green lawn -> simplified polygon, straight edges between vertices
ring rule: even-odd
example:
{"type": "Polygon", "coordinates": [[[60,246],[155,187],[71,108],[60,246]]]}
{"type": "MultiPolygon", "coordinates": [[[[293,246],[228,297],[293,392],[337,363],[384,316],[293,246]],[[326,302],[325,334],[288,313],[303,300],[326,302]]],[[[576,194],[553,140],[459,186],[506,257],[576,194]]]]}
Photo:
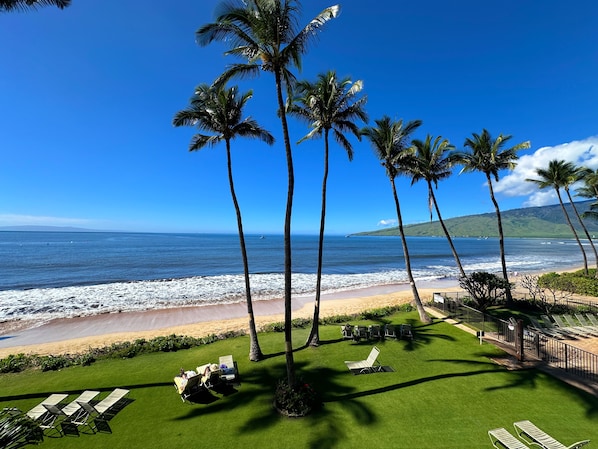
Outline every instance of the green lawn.
{"type": "MultiPolygon", "coordinates": [[[[297,371],[323,394],[325,404],[323,409],[305,418],[293,419],[279,416],[272,408],[273,393],[277,380],[285,375],[284,335],[276,333],[259,334],[260,344],[268,359],[257,363],[247,361],[248,337],[239,337],[184,351],[139,356],[132,359],[101,361],[87,367],[75,367],[56,372],[31,371],[0,376],[0,407],[15,406],[27,411],[51,393],[66,392],[73,397],[87,388],[106,392],[116,387],[129,388],[132,401],[109,422],[113,433],[83,434],[78,437],[46,438],[40,447],[100,449],[217,447],[230,448],[358,448],[363,447],[420,449],[433,448],[492,448],[487,433],[490,428],[505,427],[513,432],[512,422],[529,419],[567,445],[581,439],[591,439],[598,448],[598,398],[575,389],[537,370],[509,371],[491,361],[490,357],[501,355],[501,351],[438,319],[428,326],[420,325],[415,312],[397,314],[385,320],[396,324],[409,322],[414,325],[415,342],[387,341],[378,343],[381,363],[390,366],[396,371],[355,376],[348,371],[342,361],[366,359],[373,343],[341,341],[339,325],[321,327],[322,344],[317,348],[303,348],[294,352],[297,371]],[[242,382],[236,393],[219,397],[210,404],[183,404],[171,381],[181,367],[191,369],[230,353],[237,359],[242,382]]],[[[294,330],[295,347],[300,347],[307,336],[307,330],[294,330]]]]}

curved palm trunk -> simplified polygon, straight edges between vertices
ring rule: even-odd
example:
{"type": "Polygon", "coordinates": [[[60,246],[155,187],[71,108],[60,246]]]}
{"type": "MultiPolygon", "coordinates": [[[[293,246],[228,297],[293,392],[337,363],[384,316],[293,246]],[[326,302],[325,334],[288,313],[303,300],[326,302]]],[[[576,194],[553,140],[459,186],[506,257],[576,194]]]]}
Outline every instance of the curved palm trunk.
{"type": "Polygon", "coordinates": [[[434,194],[432,185],[430,181],[428,181],[428,187],[430,198],[431,198],[435,208],[439,221],[447,239],[456,263],[462,277],[467,277],[463,268],[459,257],[449,233],[441,216],[440,210],[434,194]]]}
{"type": "Polygon", "coordinates": [[[285,350],[287,374],[287,382],[290,387],[294,387],[296,383],[291,330],[292,322],[292,279],[291,229],[292,207],[294,188],[294,172],[292,154],[285,109],[282,93],[282,85],[280,69],[275,71],[277,98],[280,118],[282,124],[288,175],[288,185],[284,229],[284,313],[285,323],[284,327],[285,343],[285,350]]]}
{"type": "Polygon", "coordinates": [[[406,239],[404,232],[401,212],[394,179],[391,177],[390,181],[391,183],[397,214],[399,228],[403,249],[406,266],[406,270],[414,298],[414,302],[419,313],[420,319],[423,323],[431,323],[431,319],[427,314],[422,303],[413,277],[406,239]]]}
{"type": "Polygon", "coordinates": [[[590,235],[572,199],[569,189],[565,189],[570,203],[575,214],[589,242],[595,257],[596,263],[596,270],[595,277],[598,278],[598,253],[590,235]]]}
{"type": "MultiPolygon", "coordinates": [[[[504,244],[504,235],[501,215],[498,203],[495,198],[493,188],[492,182],[489,173],[486,173],[486,176],[489,188],[491,200],[493,203],[495,208],[497,219],[498,228],[499,236],[499,241],[500,255],[502,270],[503,278],[509,283],[508,277],[505,253],[504,244]]],[[[510,285],[505,291],[507,304],[508,306],[512,305],[513,301],[510,285]]]]}
{"type": "Polygon", "coordinates": [[[320,310],[321,288],[321,283],[323,260],[323,251],[326,209],[326,202],[327,182],[329,167],[329,143],[328,138],[330,130],[326,129],[324,138],[325,142],[324,167],[324,171],[322,185],[322,192],[321,215],[319,237],[318,256],[317,269],[316,288],[312,329],[306,343],[311,346],[319,346],[319,318],[320,310]]]}
{"type": "Polygon", "coordinates": [[[230,147],[230,142],[228,139],[226,143],[228,176],[231,195],[233,201],[236,214],[241,252],[243,264],[244,272],[246,296],[247,308],[249,320],[249,326],[250,346],[249,357],[250,361],[259,361],[264,357],[259,345],[252,302],[251,293],[247,252],[246,249],[241,213],[235,190],[232,171],[232,165],[230,147]]]}
{"type": "Polygon", "coordinates": [[[588,276],[588,266],[587,257],[585,251],[576,231],[573,225],[565,208],[559,189],[555,188],[556,193],[563,212],[567,222],[573,233],[576,241],[581,251],[583,257],[584,263],[584,274],[588,276]]]}

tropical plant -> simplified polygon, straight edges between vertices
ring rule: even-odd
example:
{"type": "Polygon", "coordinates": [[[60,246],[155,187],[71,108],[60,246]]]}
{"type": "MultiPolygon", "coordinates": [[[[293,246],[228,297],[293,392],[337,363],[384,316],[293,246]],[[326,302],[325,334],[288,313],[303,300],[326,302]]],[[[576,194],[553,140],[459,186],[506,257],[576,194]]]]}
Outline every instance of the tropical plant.
{"type": "Polygon", "coordinates": [[[448,230],[446,227],[441,215],[437,200],[434,194],[434,188],[438,188],[438,181],[448,178],[452,172],[452,163],[448,153],[454,150],[454,146],[451,145],[447,139],[443,139],[440,135],[433,140],[429,133],[424,141],[416,139],[412,140],[412,146],[414,151],[413,165],[407,167],[408,172],[412,178],[412,184],[422,179],[426,181],[428,189],[428,205],[430,212],[430,221],[432,221],[432,207],[434,207],[440,224],[446,237],[462,278],[466,275],[448,230]]]}
{"type": "Polygon", "coordinates": [[[255,121],[248,118],[242,119],[243,108],[252,96],[252,90],[240,95],[237,86],[228,89],[222,85],[212,87],[203,84],[197,87],[188,108],[178,112],[173,119],[173,126],[193,126],[200,130],[211,132],[214,135],[196,134],[192,139],[189,147],[189,151],[196,151],[208,146],[214,146],[223,141],[226,149],[228,178],[231,195],[235,210],[244,272],[246,299],[249,321],[250,348],[249,355],[250,360],[257,361],[263,357],[259,344],[252,302],[248,260],[241,213],[235,190],[232,168],[231,149],[231,140],[237,137],[257,138],[271,145],[275,142],[273,136],[255,121]]]}
{"type": "Polygon", "coordinates": [[[326,208],[327,183],[329,168],[329,138],[330,132],[340,146],[344,148],[350,161],[353,159],[353,147],[344,134],[349,131],[361,141],[361,133],[354,120],[368,121],[364,108],[367,98],[360,95],[363,85],[362,81],[351,82],[350,78],[338,79],[334,70],[319,75],[316,82],[302,81],[296,84],[297,97],[289,110],[291,114],[303,119],[308,122],[312,130],[298,142],[324,136],[324,170],[322,183],[321,206],[315,300],[312,328],[306,344],[314,346],[319,345],[319,319],[323,254],[326,208]]]}
{"type": "Polygon", "coordinates": [[[489,307],[499,303],[511,286],[508,283],[508,281],[494,274],[485,272],[474,272],[467,276],[463,276],[459,278],[459,285],[470,294],[471,298],[475,304],[477,309],[483,312],[487,310],[489,307]]]}
{"type": "Polygon", "coordinates": [[[584,273],[588,275],[588,266],[587,257],[583,246],[567,212],[561,196],[560,189],[567,186],[567,190],[573,176],[576,170],[573,163],[562,160],[550,160],[547,168],[539,168],[535,170],[539,178],[535,179],[525,179],[534,183],[541,189],[552,187],[555,191],[564,215],[567,222],[582,253],[584,264],[584,273]]]}
{"type": "Polygon", "coordinates": [[[307,50],[308,44],[317,36],[317,32],[331,19],[336,17],[340,9],[338,5],[326,8],[297,33],[299,3],[295,0],[231,0],[221,4],[215,22],[202,26],[196,33],[197,42],[201,45],[206,45],[216,40],[225,42],[232,47],[225,53],[246,59],[246,63],[233,64],[220,76],[216,83],[223,83],[234,77],[258,76],[263,70],[274,74],[278,109],[277,114],[281,121],[287,166],[288,183],[284,229],[284,305],[285,327],[285,350],[288,385],[296,384],[291,330],[292,310],[291,306],[292,282],[291,224],[294,189],[294,167],[283,93],[283,86],[287,91],[287,97],[291,97],[295,78],[290,69],[294,67],[301,69],[301,57],[307,50]]]}
{"type": "MultiPolygon", "coordinates": [[[[500,134],[495,140],[485,128],[481,134],[473,133],[471,138],[466,138],[464,146],[470,148],[470,152],[463,151],[454,153],[452,157],[455,161],[463,166],[461,173],[478,171],[485,175],[489,189],[490,197],[495,208],[498,226],[500,257],[503,277],[508,283],[508,279],[504,243],[504,235],[499,205],[495,197],[492,180],[499,181],[499,172],[503,170],[512,170],[516,165],[519,150],[530,148],[529,141],[520,143],[509,148],[505,148],[506,144],[513,136],[500,134]]],[[[511,305],[513,300],[510,288],[506,292],[507,305],[511,305]]]]}
{"type": "Polygon", "coordinates": [[[31,444],[38,444],[43,441],[43,431],[36,422],[26,415],[21,413],[17,410],[6,409],[0,412],[0,447],[10,449],[22,447],[31,444]]]}
{"type": "Polygon", "coordinates": [[[398,226],[402,244],[408,279],[411,286],[415,304],[422,322],[427,323],[432,321],[427,314],[420,299],[411,268],[411,262],[404,230],[399,200],[395,183],[395,179],[399,174],[408,172],[406,167],[413,166],[413,152],[407,143],[409,136],[422,124],[421,120],[413,120],[403,125],[403,120],[393,121],[387,116],[384,117],[375,121],[376,126],[363,128],[361,133],[370,140],[376,155],[385,169],[390,182],[398,220],[398,226]]]}
{"type": "Polygon", "coordinates": [[[577,196],[580,196],[597,200],[590,205],[590,210],[586,211],[582,214],[582,217],[591,219],[598,220],[598,169],[594,170],[588,168],[584,168],[582,176],[583,185],[577,189],[577,196]]]}
{"type": "Polygon", "coordinates": [[[0,0],[0,12],[22,11],[33,10],[37,9],[38,7],[49,6],[55,6],[61,9],[70,6],[72,0],[0,0]]]}
{"type": "Polygon", "coordinates": [[[593,174],[592,170],[584,167],[578,167],[571,163],[569,175],[563,184],[563,188],[567,195],[568,200],[575,215],[589,243],[593,253],[596,265],[596,276],[598,276],[598,252],[587,228],[573,200],[570,190],[572,185],[581,182],[586,176],[590,176],[593,174]]]}

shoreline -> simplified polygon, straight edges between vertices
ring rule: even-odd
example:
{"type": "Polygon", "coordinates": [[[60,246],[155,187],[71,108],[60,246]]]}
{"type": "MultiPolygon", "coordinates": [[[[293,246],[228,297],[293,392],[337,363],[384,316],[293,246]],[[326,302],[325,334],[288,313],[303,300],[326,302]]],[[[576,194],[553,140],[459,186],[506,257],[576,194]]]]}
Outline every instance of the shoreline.
{"type": "MultiPolygon", "coordinates": [[[[242,303],[201,306],[193,306],[142,311],[103,314],[81,317],[56,319],[45,323],[15,323],[15,328],[0,330],[0,358],[19,353],[40,355],[76,353],[85,351],[92,347],[105,347],[117,342],[174,334],[182,334],[198,337],[248,329],[248,323],[246,303],[242,303]]],[[[393,305],[399,305],[411,302],[413,297],[409,284],[394,284],[322,294],[320,315],[324,317],[343,314],[354,314],[365,310],[393,305]]],[[[280,299],[255,301],[253,305],[255,318],[258,329],[269,323],[284,321],[284,301],[280,299]]],[[[456,278],[421,282],[417,286],[423,301],[427,300],[435,292],[460,290],[456,278]]],[[[311,318],[313,314],[313,295],[293,297],[293,318],[311,318]]]]}
{"type": "MultiPolygon", "coordinates": [[[[114,343],[174,334],[191,336],[197,338],[234,331],[248,330],[247,308],[245,302],[228,304],[189,306],[109,313],[69,318],[59,318],[46,322],[34,321],[18,321],[1,323],[0,336],[0,359],[9,355],[26,354],[52,355],[81,353],[93,348],[109,346],[114,343]]],[[[346,314],[355,314],[366,310],[410,303],[413,299],[410,285],[405,283],[384,285],[326,293],[322,293],[320,317],[346,314]]],[[[280,298],[254,301],[253,306],[256,324],[259,331],[264,325],[284,321],[284,300],[280,298]]],[[[421,298],[425,303],[436,292],[453,292],[462,290],[456,277],[415,282],[421,298]]],[[[296,295],[292,299],[292,318],[311,318],[313,314],[313,295],[296,295]]],[[[546,272],[511,273],[510,281],[516,286],[524,275],[538,275],[546,272]]],[[[581,268],[568,266],[558,272],[576,271],[581,268]]]]}

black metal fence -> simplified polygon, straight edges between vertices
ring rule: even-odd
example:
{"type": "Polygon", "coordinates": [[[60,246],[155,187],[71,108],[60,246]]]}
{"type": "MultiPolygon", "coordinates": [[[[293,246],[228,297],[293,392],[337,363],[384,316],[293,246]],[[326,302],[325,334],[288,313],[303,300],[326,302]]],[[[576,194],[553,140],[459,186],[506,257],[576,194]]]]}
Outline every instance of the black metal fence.
{"type": "MultiPolygon", "coordinates": [[[[564,370],[569,374],[580,379],[598,383],[598,355],[584,350],[545,335],[540,332],[530,329],[523,329],[522,344],[523,358],[539,360],[552,367],[564,370]]],[[[482,332],[486,336],[494,339],[512,347],[516,353],[516,331],[517,327],[515,321],[506,321],[491,316],[464,304],[454,292],[450,294],[454,297],[449,298],[443,294],[435,293],[430,305],[449,317],[467,325],[477,332],[482,332]]]]}

